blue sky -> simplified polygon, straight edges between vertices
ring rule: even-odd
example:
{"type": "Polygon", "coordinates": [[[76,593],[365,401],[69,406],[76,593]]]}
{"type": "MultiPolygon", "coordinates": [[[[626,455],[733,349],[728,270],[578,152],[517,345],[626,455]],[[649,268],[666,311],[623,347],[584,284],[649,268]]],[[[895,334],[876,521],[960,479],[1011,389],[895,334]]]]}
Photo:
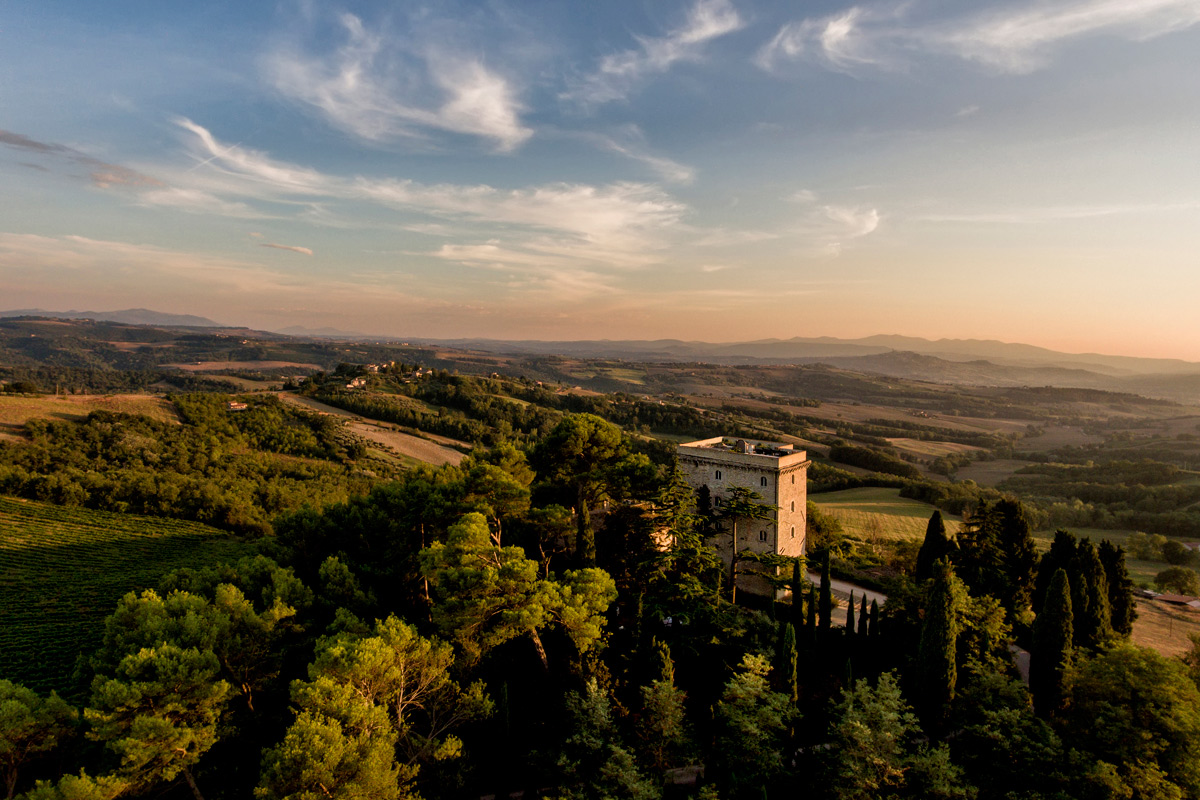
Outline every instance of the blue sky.
{"type": "Polygon", "coordinates": [[[0,274],[4,308],[155,308],[270,329],[296,324],[408,336],[741,339],[888,334],[1023,341],[1064,350],[1200,358],[1200,0],[1049,0],[995,4],[933,0],[853,4],[717,0],[618,2],[277,3],[17,2],[0,7],[0,274]]]}

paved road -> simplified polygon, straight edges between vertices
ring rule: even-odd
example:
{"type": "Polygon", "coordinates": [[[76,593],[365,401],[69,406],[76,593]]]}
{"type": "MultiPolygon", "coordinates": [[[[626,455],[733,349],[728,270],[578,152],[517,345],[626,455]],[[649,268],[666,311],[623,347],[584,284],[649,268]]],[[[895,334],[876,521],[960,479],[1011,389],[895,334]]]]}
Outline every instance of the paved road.
{"type": "MultiPolygon", "coordinates": [[[[856,603],[865,594],[869,605],[873,601],[877,601],[881,607],[886,603],[887,597],[882,593],[861,587],[846,581],[831,578],[831,586],[834,596],[842,600],[848,600],[851,592],[853,590],[856,603]]],[[[809,570],[807,576],[810,582],[820,585],[820,574],[809,570]]]]}

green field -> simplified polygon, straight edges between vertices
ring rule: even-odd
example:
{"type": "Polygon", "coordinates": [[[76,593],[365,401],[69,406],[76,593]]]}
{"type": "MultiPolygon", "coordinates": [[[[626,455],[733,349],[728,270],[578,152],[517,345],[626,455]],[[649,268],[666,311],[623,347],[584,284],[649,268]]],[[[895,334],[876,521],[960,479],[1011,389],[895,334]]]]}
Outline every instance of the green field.
{"type": "MultiPolygon", "coordinates": [[[[820,508],[822,512],[838,520],[847,534],[866,541],[878,539],[923,539],[929,519],[935,509],[929,504],[899,496],[899,489],[867,487],[809,495],[808,499],[820,508]]],[[[949,533],[956,533],[961,525],[960,517],[943,512],[949,533]]]]}
{"type": "Polygon", "coordinates": [[[222,531],[197,523],[56,506],[0,496],[0,676],[24,684],[42,693],[54,689],[68,696],[75,694],[72,676],[78,655],[92,651],[102,635],[104,620],[124,593],[156,585],[160,576],[173,569],[235,559],[251,553],[253,547],[222,531]]]}

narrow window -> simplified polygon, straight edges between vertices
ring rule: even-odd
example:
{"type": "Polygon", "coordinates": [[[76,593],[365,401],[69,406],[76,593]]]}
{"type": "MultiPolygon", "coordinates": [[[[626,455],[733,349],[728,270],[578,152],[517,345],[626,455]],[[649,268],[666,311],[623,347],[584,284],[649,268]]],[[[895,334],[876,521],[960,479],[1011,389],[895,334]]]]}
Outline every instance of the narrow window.
{"type": "Polygon", "coordinates": [[[768,482],[767,478],[764,476],[760,478],[760,484],[763,488],[768,486],[768,482]]]}
{"type": "Polygon", "coordinates": [[[795,537],[795,528],[793,525],[790,530],[790,537],[794,539],[795,537]]]}
{"type": "Polygon", "coordinates": [[[795,500],[791,501],[791,509],[789,509],[793,512],[795,512],[795,500]]]}
{"type": "Polygon", "coordinates": [[[792,474],[791,479],[791,483],[794,484],[795,484],[795,474],[792,474]]]}
{"type": "Polygon", "coordinates": [[[714,501],[714,505],[718,507],[722,505],[722,498],[717,496],[714,501]]]}
{"type": "Polygon", "coordinates": [[[722,473],[719,469],[715,471],[715,480],[721,481],[722,477],[722,473]]]}
{"type": "Polygon", "coordinates": [[[759,538],[761,542],[767,542],[767,531],[761,530],[759,534],[759,538]]]}

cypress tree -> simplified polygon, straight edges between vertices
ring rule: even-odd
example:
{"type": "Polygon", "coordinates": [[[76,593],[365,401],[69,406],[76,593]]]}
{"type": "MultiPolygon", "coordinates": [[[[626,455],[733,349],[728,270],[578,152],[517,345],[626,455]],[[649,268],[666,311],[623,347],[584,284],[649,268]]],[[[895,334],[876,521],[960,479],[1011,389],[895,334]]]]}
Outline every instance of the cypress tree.
{"type": "Polygon", "coordinates": [[[1047,589],[1045,604],[1035,620],[1034,633],[1034,644],[1030,666],[1030,688],[1033,695],[1035,710],[1039,716],[1050,717],[1059,712],[1063,706],[1065,675],[1071,664],[1073,635],[1072,591],[1066,570],[1059,568],[1055,572],[1047,589]]]}
{"type": "Polygon", "coordinates": [[[1112,631],[1119,636],[1127,638],[1131,635],[1133,623],[1137,616],[1136,605],[1132,596],[1133,585],[1127,570],[1125,560],[1125,550],[1107,539],[1101,542],[1098,552],[1107,579],[1112,631]]]}
{"type": "Polygon", "coordinates": [[[1071,577],[1078,550],[1078,541],[1075,535],[1059,528],[1055,533],[1053,541],[1049,549],[1040,559],[1032,599],[1033,608],[1038,611],[1044,606],[1047,591],[1057,569],[1064,569],[1071,577]]]}
{"type": "Polygon", "coordinates": [[[928,596],[918,649],[918,669],[922,715],[933,731],[939,730],[945,721],[949,706],[955,696],[957,677],[957,641],[962,610],[958,606],[957,598],[961,591],[956,592],[954,584],[958,580],[949,562],[944,560],[935,564],[933,581],[928,596]]]}
{"type": "Polygon", "coordinates": [[[846,635],[852,635],[855,631],[855,609],[854,594],[852,589],[847,608],[847,613],[845,625],[845,631],[846,635]]]}
{"type": "Polygon", "coordinates": [[[880,636],[879,623],[879,606],[877,600],[872,600],[870,611],[870,615],[868,629],[868,636],[873,638],[880,636]]]}
{"type": "Polygon", "coordinates": [[[801,566],[801,559],[797,558],[793,562],[793,568],[791,581],[792,603],[791,624],[798,629],[804,626],[804,588],[807,582],[804,578],[801,566]]]}
{"type": "Polygon", "coordinates": [[[1112,639],[1111,617],[1107,579],[1095,547],[1089,540],[1083,540],[1079,544],[1072,588],[1074,612],[1074,637],[1076,646],[1096,650],[1112,639]],[[1077,597],[1084,605],[1080,610],[1075,603],[1077,597]],[[1077,580],[1079,588],[1074,588],[1077,580]]]}
{"type": "Polygon", "coordinates": [[[990,595],[1000,601],[1006,610],[1010,623],[1019,621],[1030,606],[1038,557],[1022,504],[1015,499],[1004,498],[991,505],[982,507],[971,519],[959,538],[961,550],[958,562],[961,566],[963,579],[975,595],[990,595]]]}
{"type": "Polygon", "coordinates": [[[806,627],[816,627],[817,611],[819,603],[818,600],[818,584],[810,583],[808,591],[808,597],[806,603],[806,627]]]}
{"type": "Polygon", "coordinates": [[[858,620],[857,634],[862,638],[866,638],[868,631],[868,614],[867,599],[864,592],[861,602],[858,620]]]}
{"type": "Polygon", "coordinates": [[[818,605],[816,585],[810,584],[809,596],[806,606],[805,628],[808,633],[806,641],[811,644],[815,642],[817,626],[817,609],[818,605]]]}
{"type": "Polygon", "coordinates": [[[777,644],[775,662],[773,666],[773,677],[776,690],[790,697],[793,703],[798,700],[798,657],[796,633],[794,626],[783,621],[780,625],[780,631],[777,644]]]}
{"type": "Polygon", "coordinates": [[[950,557],[956,546],[947,531],[941,511],[936,509],[929,519],[923,543],[918,554],[915,577],[919,581],[925,581],[933,576],[933,566],[939,560],[950,557]]]}
{"type": "Polygon", "coordinates": [[[818,605],[818,628],[823,632],[828,631],[831,625],[832,605],[832,596],[829,555],[827,551],[823,560],[823,567],[820,585],[818,605]]]}

